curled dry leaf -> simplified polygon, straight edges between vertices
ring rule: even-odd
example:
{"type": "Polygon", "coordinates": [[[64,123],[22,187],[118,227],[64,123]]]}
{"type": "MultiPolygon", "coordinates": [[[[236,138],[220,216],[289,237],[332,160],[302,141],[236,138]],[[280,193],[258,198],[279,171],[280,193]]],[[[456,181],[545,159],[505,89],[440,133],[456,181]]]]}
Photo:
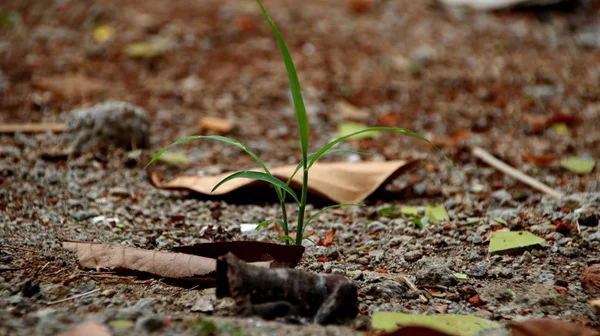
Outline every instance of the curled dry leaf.
{"type": "Polygon", "coordinates": [[[171,252],[141,249],[118,245],[75,241],[63,241],[63,248],[76,252],[82,266],[88,268],[103,268],[136,272],[146,273],[174,279],[183,279],[210,283],[214,283],[214,273],[216,269],[216,258],[227,253],[232,252],[250,262],[262,267],[293,267],[298,263],[304,251],[304,246],[289,246],[258,242],[225,242],[201,244],[179,247],[177,252],[171,252]]]}
{"type": "Polygon", "coordinates": [[[324,246],[328,247],[329,246],[332,244],[335,237],[336,230],[335,228],[331,228],[328,232],[325,239],[324,244],[324,246]]]}
{"type": "Polygon", "coordinates": [[[600,332],[589,328],[586,328],[577,324],[558,320],[542,319],[533,319],[518,323],[511,323],[509,326],[513,336],[535,336],[558,335],[589,336],[600,336],[600,332]]]}
{"type": "MultiPolygon", "coordinates": [[[[317,163],[310,169],[308,192],[337,203],[357,203],[362,201],[384,184],[414,166],[417,161],[388,161],[386,162],[365,162],[351,163],[347,162],[317,163]]],[[[151,174],[151,182],[157,187],[163,189],[185,189],[208,195],[225,195],[241,188],[259,185],[264,183],[249,179],[237,179],[229,181],[211,193],[212,188],[221,180],[232,173],[231,172],[215,176],[180,176],[168,181],[162,181],[158,175],[151,174]]],[[[286,182],[295,169],[297,165],[288,165],[271,169],[271,173],[277,178],[286,182]]],[[[294,189],[300,189],[302,181],[302,174],[296,174],[290,185],[294,189]]],[[[257,168],[253,171],[262,171],[257,168]]]]}

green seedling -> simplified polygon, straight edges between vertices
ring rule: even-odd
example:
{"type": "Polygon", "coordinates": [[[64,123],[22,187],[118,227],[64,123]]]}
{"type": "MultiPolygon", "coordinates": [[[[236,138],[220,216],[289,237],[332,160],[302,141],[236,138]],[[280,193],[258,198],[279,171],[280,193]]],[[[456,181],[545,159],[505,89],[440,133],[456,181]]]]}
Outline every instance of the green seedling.
{"type": "MultiPolygon", "coordinates": [[[[332,141],[313,154],[308,155],[309,143],[309,124],[299,81],[296,70],[289,51],[280,32],[260,0],[256,0],[260,7],[274,34],[283,57],[288,76],[291,93],[299,130],[302,159],[286,183],[274,177],[266,166],[252,150],[238,141],[222,136],[189,136],[176,141],[171,145],[160,150],[147,165],[149,165],[158,159],[169,147],[187,142],[196,139],[210,139],[220,141],[240,148],[253,158],[263,171],[247,171],[237,172],[223,179],[214,187],[213,191],[226,182],[236,178],[247,178],[264,181],[274,186],[282,211],[282,218],[269,220],[258,225],[263,227],[273,220],[279,223],[285,234],[279,238],[287,244],[292,243],[300,245],[304,238],[304,229],[317,215],[332,208],[344,206],[359,206],[363,204],[343,204],[326,207],[305,221],[305,211],[307,200],[309,170],[318,160],[325,155],[338,152],[350,152],[358,154],[366,154],[359,152],[332,148],[337,144],[348,139],[369,133],[381,131],[392,131],[406,134],[424,141],[439,151],[428,139],[408,129],[392,127],[368,127],[343,135],[332,141]],[[298,206],[298,213],[295,240],[289,234],[289,220],[285,202],[288,194],[298,206]],[[302,186],[300,196],[289,186],[292,178],[302,169],[302,186]]],[[[453,169],[452,163],[446,158],[453,169]]]]}

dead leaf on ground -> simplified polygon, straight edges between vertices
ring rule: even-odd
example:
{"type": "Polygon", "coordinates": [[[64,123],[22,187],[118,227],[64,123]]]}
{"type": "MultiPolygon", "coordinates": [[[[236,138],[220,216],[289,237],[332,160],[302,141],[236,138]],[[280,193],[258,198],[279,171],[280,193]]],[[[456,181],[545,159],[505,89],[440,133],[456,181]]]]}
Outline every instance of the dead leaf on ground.
{"type": "Polygon", "coordinates": [[[335,228],[331,228],[328,232],[325,239],[323,243],[323,246],[327,247],[331,245],[332,244],[335,237],[336,230],[335,228]]]}
{"type": "MultiPolygon", "coordinates": [[[[353,163],[345,162],[317,163],[311,168],[309,176],[309,193],[313,194],[338,203],[357,203],[362,201],[384,184],[413,167],[416,161],[388,161],[386,162],[363,162],[353,163]]],[[[241,188],[254,186],[263,184],[263,182],[256,181],[249,179],[237,179],[229,181],[211,193],[212,188],[221,180],[232,173],[231,172],[214,176],[180,176],[168,181],[163,182],[158,174],[151,174],[150,179],[155,186],[162,189],[185,189],[208,195],[224,195],[241,188]]],[[[271,173],[277,178],[283,181],[287,180],[294,171],[297,165],[288,165],[271,169],[271,173]]],[[[300,189],[302,182],[302,174],[296,174],[290,185],[295,190],[300,189]]],[[[255,171],[262,171],[256,168],[255,171]]]]}
{"type": "Polygon", "coordinates": [[[525,154],[521,156],[523,160],[532,164],[536,166],[549,166],[557,159],[555,156],[549,155],[545,155],[539,156],[531,154],[525,154]]]}
{"type": "Polygon", "coordinates": [[[4,124],[0,125],[0,134],[3,133],[38,133],[55,132],[53,133],[63,132],[65,128],[65,123],[43,123],[24,123],[4,124]]]}
{"type": "Polygon", "coordinates": [[[542,319],[533,319],[522,322],[509,324],[509,329],[510,327],[513,336],[535,336],[558,335],[589,336],[599,336],[600,332],[592,329],[583,327],[577,324],[558,320],[542,319]]]}
{"type": "Polygon", "coordinates": [[[208,116],[207,116],[200,119],[198,126],[201,131],[211,131],[220,134],[225,134],[230,133],[234,126],[233,121],[226,119],[208,116]]]}
{"type": "Polygon", "coordinates": [[[584,292],[592,296],[596,296],[600,295],[600,264],[593,264],[583,271],[582,286],[584,292]]]}
{"type": "Polygon", "coordinates": [[[111,336],[110,331],[103,325],[96,321],[87,321],[80,324],[64,332],[59,334],[58,336],[111,336]]]}
{"type": "Polygon", "coordinates": [[[264,267],[295,266],[301,258],[304,248],[295,246],[289,246],[258,242],[226,242],[202,244],[185,247],[179,247],[179,251],[172,252],[142,249],[112,244],[108,244],[79,241],[63,241],[63,248],[76,252],[81,266],[88,268],[121,270],[151,274],[174,279],[183,279],[209,283],[214,283],[214,273],[216,269],[216,258],[230,251],[248,261],[264,267]]]}
{"type": "Polygon", "coordinates": [[[78,101],[84,98],[94,97],[104,91],[108,88],[108,84],[102,81],[85,76],[81,74],[69,74],[67,75],[41,78],[34,82],[34,86],[40,89],[50,91],[64,99],[71,101],[78,101]]]}
{"type": "Polygon", "coordinates": [[[215,259],[230,252],[247,262],[258,262],[273,261],[270,267],[277,267],[283,265],[294,268],[301,259],[305,249],[303,246],[291,245],[283,245],[263,242],[251,241],[234,241],[232,242],[219,242],[198,244],[174,247],[172,250],[176,252],[183,253],[210,258],[215,259]]]}

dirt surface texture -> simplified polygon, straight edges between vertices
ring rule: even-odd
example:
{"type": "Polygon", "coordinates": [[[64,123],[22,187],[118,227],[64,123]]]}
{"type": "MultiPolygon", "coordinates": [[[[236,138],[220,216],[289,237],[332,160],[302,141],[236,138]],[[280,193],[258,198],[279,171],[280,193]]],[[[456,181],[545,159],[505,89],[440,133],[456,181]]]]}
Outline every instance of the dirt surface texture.
{"type": "MultiPolygon", "coordinates": [[[[256,167],[255,163],[241,149],[211,140],[192,141],[176,147],[168,158],[144,170],[144,164],[161,148],[182,137],[195,134],[222,134],[246,144],[270,167],[295,164],[300,161],[299,136],[285,68],[276,41],[256,2],[248,0],[64,1],[5,0],[0,6],[0,224],[0,335],[55,335],[87,320],[99,321],[113,335],[356,335],[372,333],[371,316],[382,310],[420,315],[457,314],[476,316],[503,325],[533,318],[559,319],[595,328],[600,324],[591,300],[600,296],[600,273],[592,265],[600,263],[600,171],[600,21],[597,3],[591,1],[488,12],[424,1],[394,0],[267,0],[263,1],[285,38],[297,68],[309,116],[311,153],[335,138],[340,126],[352,122],[362,125],[405,127],[434,141],[441,153],[413,137],[391,132],[344,142],[338,148],[369,152],[369,156],[340,152],[324,157],[324,162],[418,161],[414,167],[385,185],[383,192],[366,199],[364,207],[343,207],[321,214],[307,227],[306,252],[296,269],[319,274],[339,274],[348,278],[357,286],[359,316],[346,326],[305,325],[236,317],[234,300],[216,299],[214,287],[182,286],[159,277],[131,275],[110,269],[83,269],[74,253],[63,248],[63,240],[92,241],[167,252],[177,246],[216,241],[249,240],[280,243],[274,223],[255,231],[242,226],[282,216],[271,189],[247,191],[246,197],[203,197],[188,191],[160,190],[149,181],[149,172],[167,179],[183,174],[206,176],[256,167]],[[561,193],[557,199],[497,170],[473,155],[472,148],[481,147],[500,160],[561,193]],[[543,242],[504,249],[490,243],[507,231],[529,233],[543,242]],[[33,123],[41,129],[13,132],[4,128],[33,123]]],[[[306,215],[317,213],[327,202],[310,197],[306,215]]],[[[292,201],[288,205],[292,227],[298,210],[292,201]]]]}

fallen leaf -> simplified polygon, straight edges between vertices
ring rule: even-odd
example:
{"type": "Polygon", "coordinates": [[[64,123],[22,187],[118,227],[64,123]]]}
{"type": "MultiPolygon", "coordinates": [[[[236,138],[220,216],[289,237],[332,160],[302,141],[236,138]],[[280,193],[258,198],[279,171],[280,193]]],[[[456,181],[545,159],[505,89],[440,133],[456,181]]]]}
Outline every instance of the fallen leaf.
{"type": "Polygon", "coordinates": [[[324,241],[323,246],[327,247],[331,245],[332,244],[335,237],[336,230],[335,228],[331,228],[328,232],[324,241]]]}
{"type": "Polygon", "coordinates": [[[93,35],[94,39],[96,42],[101,43],[109,40],[113,38],[115,34],[114,30],[111,26],[107,25],[100,25],[94,30],[93,35]]]}
{"type": "Polygon", "coordinates": [[[55,132],[53,133],[63,132],[65,128],[65,123],[18,123],[14,124],[0,124],[0,133],[38,133],[55,132]]]}
{"type": "Polygon", "coordinates": [[[214,296],[210,295],[203,295],[196,300],[192,306],[191,311],[194,312],[201,312],[205,313],[214,311],[214,306],[212,298],[214,296]]]}
{"type": "Polygon", "coordinates": [[[578,174],[588,174],[592,172],[595,166],[595,162],[593,159],[573,157],[569,157],[561,160],[560,165],[561,167],[578,174]]]}
{"type": "Polygon", "coordinates": [[[88,321],[80,324],[71,329],[59,334],[58,336],[112,336],[108,329],[97,321],[88,321]]]}
{"type": "Polygon", "coordinates": [[[474,316],[450,314],[442,315],[416,315],[403,313],[389,312],[374,312],[372,318],[372,325],[374,329],[384,330],[389,332],[397,329],[399,325],[427,327],[447,334],[466,336],[474,335],[484,330],[500,328],[499,324],[494,322],[482,319],[474,316]]]}
{"type": "Polygon", "coordinates": [[[118,320],[112,320],[108,323],[110,327],[114,329],[121,330],[128,329],[134,326],[134,322],[130,320],[120,319],[118,320]]]}
{"type": "Polygon", "coordinates": [[[285,234],[283,230],[279,224],[280,223],[275,222],[274,224],[274,228],[278,234],[280,236],[284,236],[284,234],[285,234]]]}
{"type": "Polygon", "coordinates": [[[530,154],[524,154],[526,155],[522,155],[522,159],[525,161],[530,163],[536,166],[550,166],[556,159],[556,157],[549,155],[542,156],[538,156],[530,154]]]}
{"type": "Polygon", "coordinates": [[[211,131],[222,135],[228,133],[232,130],[234,126],[233,122],[227,119],[218,118],[216,117],[206,116],[201,118],[198,125],[201,131],[211,131]]]}
{"type": "Polygon", "coordinates": [[[161,47],[160,49],[158,45],[152,43],[144,42],[138,42],[134,43],[131,43],[125,46],[124,53],[128,56],[134,58],[154,58],[160,56],[162,53],[161,47]]]}
{"type": "Polygon", "coordinates": [[[411,206],[402,206],[400,210],[401,213],[406,216],[418,216],[419,214],[419,207],[411,206]]]}
{"type": "Polygon", "coordinates": [[[486,302],[484,300],[483,301],[479,295],[476,295],[468,299],[469,304],[470,304],[476,307],[480,307],[484,305],[485,305],[486,302]]]}
{"type": "Polygon", "coordinates": [[[345,117],[350,120],[357,121],[367,120],[370,116],[369,112],[368,112],[363,109],[357,107],[345,101],[338,101],[335,106],[336,111],[341,114],[345,117]]]}
{"type": "Polygon", "coordinates": [[[512,336],[535,336],[558,335],[589,336],[596,336],[600,335],[600,332],[592,329],[583,327],[576,324],[558,320],[544,319],[533,319],[522,322],[516,323],[510,323],[509,326],[512,336]]]}
{"type": "Polygon", "coordinates": [[[545,240],[536,236],[532,233],[527,231],[496,231],[492,233],[488,251],[491,254],[510,254],[523,252],[523,251],[537,247],[544,244],[545,240]]]}
{"type": "MultiPolygon", "coordinates": [[[[362,124],[354,122],[343,122],[338,125],[338,130],[335,137],[342,137],[362,130],[368,128],[368,127],[362,124]]],[[[372,131],[359,134],[351,138],[355,140],[366,139],[377,139],[380,135],[380,131],[372,131]]]]}
{"type": "Polygon", "coordinates": [[[63,248],[76,252],[80,265],[86,268],[102,268],[146,273],[168,278],[190,280],[209,284],[214,283],[214,273],[216,269],[216,258],[229,252],[233,252],[249,262],[265,267],[295,266],[300,259],[304,250],[303,246],[289,246],[258,242],[248,242],[244,241],[211,243],[177,247],[178,249],[189,253],[181,253],[141,249],[112,244],[108,244],[77,241],[63,241],[63,248]]]}
{"type": "MultiPolygon", "coordinates": [[[[362,201],[384,184],[414,166],[416,162],[396,161],[374,162],[353,162],[315,163],[309,173],[309,193],[319,196],[337,203],[357,203],[362,201]]],[[[237,179],[229,181],[211,193],[212,188],[221,180],[232,173],[230,172],[215,176],[179,176],[169,181],[163,182],[158,174],[150,174],[151,181],[156,187],[164,189],[185,189],[192,190],[205,195],[224,195],[241,188],[259,185],[263,182],[246,179],[237,179]]],[[[288,165],[271,169],[271,173],[277,178],[286,182],[295,169],[297,165],[288,165]]],[[[296,174],[290,184],[293,189],[299,190],[302,183],[302,174],[296,174]]],[[[261,171],[259,168],[253,171],[261,171]]]]}
{"type": "Polygon", "coordinates": [[[600,295],[600,264],[593,264],[584,270],[582,278],[582,287],[584,292],[592,296],[596,296],[600,295]]]}
{"type": "Polygon", "coordinates": [[[453,273],[453,274],[457,279],[464,280],[469,279],[468,275],[467,274],[459,273],[453,273]]]}
{"type": "Polygon", "coordinates": [[[443,205],[429,205],[425,207],[425,211],[424,215],[428,217],[430,221],[434,222],[438,222],[446,220],[450,219],[449,218],[448,214],[445,209],[443,205]]]}
{"type": "Polygon", "coordinates": [[[305,249],[303,246],[293,245],[281,245],[277,244],[253,241],[234,241],[230,242],[222,242],[206,243],[174,247],[172,251],[189,254],[215,259],[230,252],[247,262],[251,263],[255,262],[274,261],[271,265],[271,267],[286,265],[284,266],[294,268],[301,259],[305,249]]]}
{"type": "Polygon", "coordinates": [[[191,163],[190,162],[188,158],[185,154],[178,152],[165,152],[156,160],[163,163],[164,163],[168,165],[184,169],[184,168],[189,167],[191,163]]]}

